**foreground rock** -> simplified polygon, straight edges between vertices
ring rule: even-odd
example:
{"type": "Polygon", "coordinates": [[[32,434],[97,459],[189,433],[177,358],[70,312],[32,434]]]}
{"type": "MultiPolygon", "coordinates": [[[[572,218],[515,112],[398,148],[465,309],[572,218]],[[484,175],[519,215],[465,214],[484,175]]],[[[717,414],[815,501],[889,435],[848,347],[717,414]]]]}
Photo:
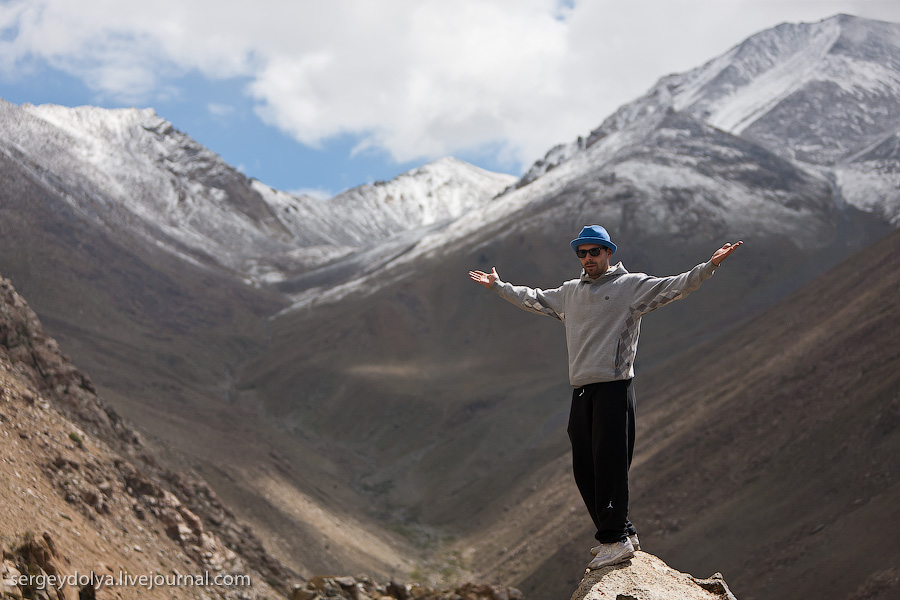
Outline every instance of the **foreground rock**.
{"type": "Polygon", "coordinates": [[[580,585],[570,599],[572,600],[736,600],[719,573],[708,579],[698,579],[690,575],[679,572],[671,568],[658,558],[645,552],[636,552],[634,558],[623,563],[587,572],[580,585]]]}

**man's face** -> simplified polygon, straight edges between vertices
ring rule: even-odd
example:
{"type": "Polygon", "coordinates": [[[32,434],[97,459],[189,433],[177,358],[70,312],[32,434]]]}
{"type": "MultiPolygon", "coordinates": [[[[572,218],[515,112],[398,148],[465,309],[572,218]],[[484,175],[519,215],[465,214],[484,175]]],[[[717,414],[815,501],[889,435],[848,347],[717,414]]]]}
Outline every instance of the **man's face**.
{"type": "Polygon", "coordinates": [[[580,259],[583,268],[589,277],[594,278],[598,277],[606,272],[609,268],[609,259],[612,253],[611,250],[603,246],[595,244],[583,244],[578,246],[577,250],[584,250],[589,252],[584,257],[580,259]],[[601,250],[597,256],[592,256],[589,251],[598,247],[601,250]]]}

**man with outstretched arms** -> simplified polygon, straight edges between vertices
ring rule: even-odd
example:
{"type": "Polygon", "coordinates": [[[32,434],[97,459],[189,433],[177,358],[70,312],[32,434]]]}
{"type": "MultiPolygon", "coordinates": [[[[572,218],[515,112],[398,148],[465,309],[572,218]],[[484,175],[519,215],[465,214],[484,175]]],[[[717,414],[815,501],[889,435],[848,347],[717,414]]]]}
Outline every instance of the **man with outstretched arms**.
{"type": "Polygon", "coordinates": [[[594,569],[628,560],[639,547],[636,529],[628,519],[628,475],[634,448],[634,416],[635,398],[632,383],[641,316],[695,291],[742,242],[727,243],[715,252],[710,259],[677,276],[655,277],[640,273],[629,273],[620,262],[612,267],[608,262],[617,249],[606,229],[598,225],[585,226],[571,246],[582,263],[582,275],[552,290],[534,289],[501,281],[495,267],[490,273],[470,270],[469,277],[522,309],[557,319],[565,325],[568,354],[570,384],[574,387],[567,433],[572,445],[575,481],[597,530],[595,537],[600,544],[591,549],[593,556],[588,568],[594,569]]]}

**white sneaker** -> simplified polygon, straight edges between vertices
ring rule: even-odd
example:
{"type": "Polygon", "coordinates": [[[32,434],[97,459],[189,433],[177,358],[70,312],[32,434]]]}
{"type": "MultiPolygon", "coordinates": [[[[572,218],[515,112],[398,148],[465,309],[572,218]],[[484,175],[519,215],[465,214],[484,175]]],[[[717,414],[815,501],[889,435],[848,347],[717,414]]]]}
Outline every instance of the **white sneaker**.
{"type": "MultiPolygon", "coordinates": [[[[627,537],[632,544],[634,551],[639,551],[641,548],[638,536],[637,534],[633,534],[627,537]]],[[[591,554],[596,556],[604,547],[605,545],[602,544],[591,548],[591,554]]]]}
{"type": "Polygon", "coordinates": [[[628,537],[629,541],[631,541],[635,551],[639,551],[641,548],[639,540],[637,534],[633,534],[629,536],[628,537]]]}
{"type": "Polygon", "coordinates": [[[620,563],[633,557],[634,555],[634,547],[629,538],[618,542],[601,544],[591,550],[595,557],[588,565],[588,569],[598,569],[603,567],[620,563]]]}

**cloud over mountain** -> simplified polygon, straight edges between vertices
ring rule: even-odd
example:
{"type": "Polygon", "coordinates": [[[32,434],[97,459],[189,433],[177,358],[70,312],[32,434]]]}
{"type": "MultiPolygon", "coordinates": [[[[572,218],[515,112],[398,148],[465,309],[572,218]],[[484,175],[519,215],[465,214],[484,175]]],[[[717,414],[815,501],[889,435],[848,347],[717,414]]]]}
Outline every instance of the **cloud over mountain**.
{"type": "Polygon", "coordinates": [[[729,43],[781,20],[816,20],[842,10],[877,18],[890,18],[889,3],[828,2],[791,4],[772,14],[772,4],[752,1],[669,3],[561,2],[557,0],[436,2],[342,0],[314,5],[263,0],[250,9],[239,3],[162,0],[156,3],[128,2],[127,9],[113,10],[103,1],[34,0],[5,2],[0,9],[0,73],[14,77],[51,68],[77,78],[102,97],[138,104],[191,93],[177,84],[179,78],[242,80],[260,118],[307,146],[315,147],[344,135],[353,138],[355,151],[378,150],[401,162],[442,156],[491,153],[513,168],[530,163],[552,145],[585,132],[600,114],[607,114],[645,89],[661,73],[682,70],[727,47],[729,43]]]}

